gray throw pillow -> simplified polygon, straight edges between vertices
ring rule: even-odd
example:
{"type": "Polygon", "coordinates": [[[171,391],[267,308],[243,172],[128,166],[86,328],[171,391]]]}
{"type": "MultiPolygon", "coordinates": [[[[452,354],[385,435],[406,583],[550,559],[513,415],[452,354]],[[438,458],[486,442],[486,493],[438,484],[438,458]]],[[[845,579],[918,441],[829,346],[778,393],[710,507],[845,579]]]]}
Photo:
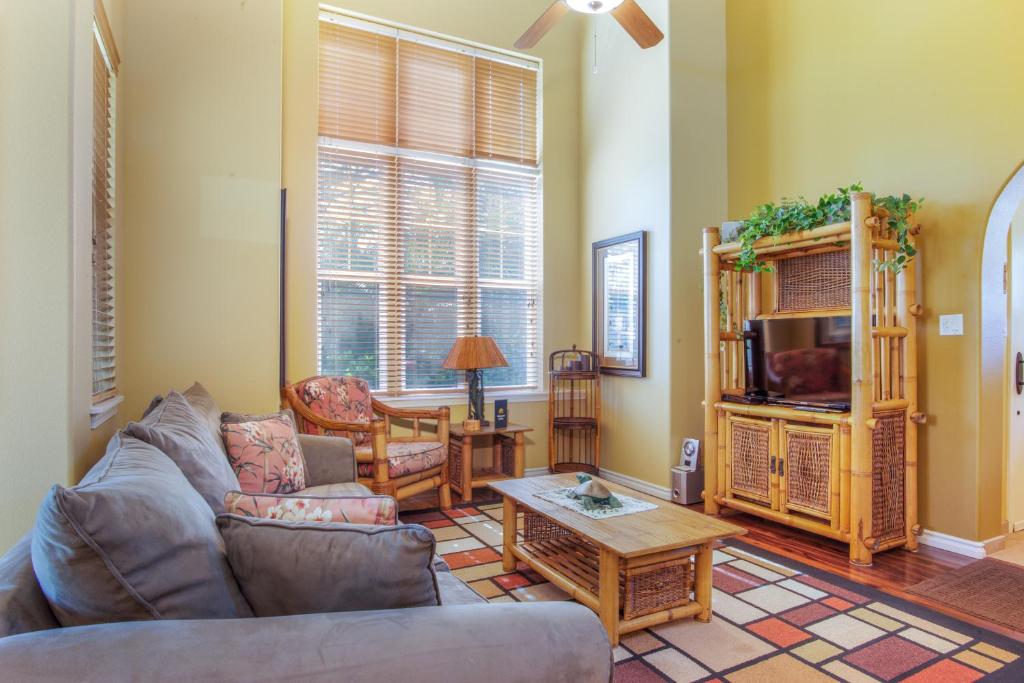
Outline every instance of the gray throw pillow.
{"type": "Polygon", "coordinates": [[[232,575],[212,511],[174,463],[151,445],[119,433],[109,443],[107,454],[91,475],[91,482],[68,489],[55,485],[40,507],[32,537],[32,561],[38,582],[58,621],[64,626],[156,619],[244,618],[252,614],[232,575]]]}
{"type": "Polygon", "coordinates": [[[224,453],[223,445],[215,442],[207,423],[181,394],[171,391],[158,406],[141,421],[129,423],[125,430],[130,435],[154,446],[167,455],[181,470],[189,482],[203,497],[216,514],[224,511],[224,496],[228,490],[239,489],[239,483],[224,453]]]}
{"type": "Polygon", "coordinates": [[[379,526],[270,520],[224,514],[218,516],[217,523],[225,542],[229,561],[242,592],[258,617],[440,605],[440,598],[433,563],[435,543],[432,533],[420,525],[379,526]]]}
{"type": "Polygon", "coordinates": [[[221,410],[212,396],[200,383],[194,382],[192,386],[181,394],[187,400],[190,405],[206,424],[210,435],[226,459],[227,455],[221,435],[221,410]]]}

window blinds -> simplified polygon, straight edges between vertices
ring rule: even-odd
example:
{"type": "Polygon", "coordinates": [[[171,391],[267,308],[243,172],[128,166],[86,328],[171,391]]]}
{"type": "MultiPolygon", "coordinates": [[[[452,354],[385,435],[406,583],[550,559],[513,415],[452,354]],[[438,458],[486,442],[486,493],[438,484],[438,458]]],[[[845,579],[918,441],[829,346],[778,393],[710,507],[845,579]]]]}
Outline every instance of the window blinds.
{"type": "Polygon", "coordinates": [[[459,44],[326,14],[320,22],[317,264],[318,286],[318,364],[320,374],[361,376],[377,392],[395,395],[447,390],[463,386],[463,375],[440,367],[456,337],[477,334],[494,336],[510,367],[484,371],[487,386],[526,388],[538,386],[541,172],[538,155],[538,65],[459,44]]]}
{"type": "Polygon", "coordinates": [[[116,54],[109,39],[109,30],[101,16],[94,31],[93,70],[93,86],[92,251],[92,401],[95,405],[116,395],[115,316],[113,219],[114,199],[114,143],[116,54]]]}

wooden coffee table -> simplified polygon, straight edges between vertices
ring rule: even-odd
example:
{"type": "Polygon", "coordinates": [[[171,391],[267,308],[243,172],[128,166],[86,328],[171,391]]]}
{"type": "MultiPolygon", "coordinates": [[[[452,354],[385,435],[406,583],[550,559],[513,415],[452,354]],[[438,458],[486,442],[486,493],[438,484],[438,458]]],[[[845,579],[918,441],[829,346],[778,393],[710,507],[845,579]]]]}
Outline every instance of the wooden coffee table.
{"type": "Polygon", "coordinates": [[[622,634],[690,616],[707,623],[711,618],[712,574],[712,549],[715,540],[746,534],[743,528],[615,484],[601,480],[611,491],[658,505],[656,509],[600,520],[590,518],[535,495],[578,483],[572,474],[553,475],[491,482],[490,487],[503,495],[503,563],[505,571],[514,571],[517,558],[599,615],[614,647],[622,634]],[[524,513],[523,540],[517,540],[517,513],[524,513]]]}

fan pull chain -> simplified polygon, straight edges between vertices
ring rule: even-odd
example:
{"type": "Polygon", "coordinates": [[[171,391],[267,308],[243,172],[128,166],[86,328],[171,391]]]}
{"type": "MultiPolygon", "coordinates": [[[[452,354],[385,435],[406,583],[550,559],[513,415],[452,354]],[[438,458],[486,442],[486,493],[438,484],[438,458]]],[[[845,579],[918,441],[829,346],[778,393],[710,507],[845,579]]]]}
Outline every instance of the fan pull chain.
{"type": "Polygon", "coordinates": [[[593,69],[592,74],[597,75],[598,73],[598,38],[597,21],[592,19],[594,30],[593,53],[593,69]]]}

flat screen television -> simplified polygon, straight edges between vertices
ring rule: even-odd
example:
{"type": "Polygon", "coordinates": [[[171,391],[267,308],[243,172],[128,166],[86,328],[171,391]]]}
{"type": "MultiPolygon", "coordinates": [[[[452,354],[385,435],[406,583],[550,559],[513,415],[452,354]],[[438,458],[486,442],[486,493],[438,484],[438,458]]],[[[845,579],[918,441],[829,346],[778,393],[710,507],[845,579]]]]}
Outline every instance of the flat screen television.
{"type": "Polygon", "coordinates": [[[814,407],[833,410],[848,410],[851,398],[851,318],[846,316],[792,319],[771,319],[746,321],[744,332],[746,356],[746,396],[764,399],[766,403],[814,407]]]}

